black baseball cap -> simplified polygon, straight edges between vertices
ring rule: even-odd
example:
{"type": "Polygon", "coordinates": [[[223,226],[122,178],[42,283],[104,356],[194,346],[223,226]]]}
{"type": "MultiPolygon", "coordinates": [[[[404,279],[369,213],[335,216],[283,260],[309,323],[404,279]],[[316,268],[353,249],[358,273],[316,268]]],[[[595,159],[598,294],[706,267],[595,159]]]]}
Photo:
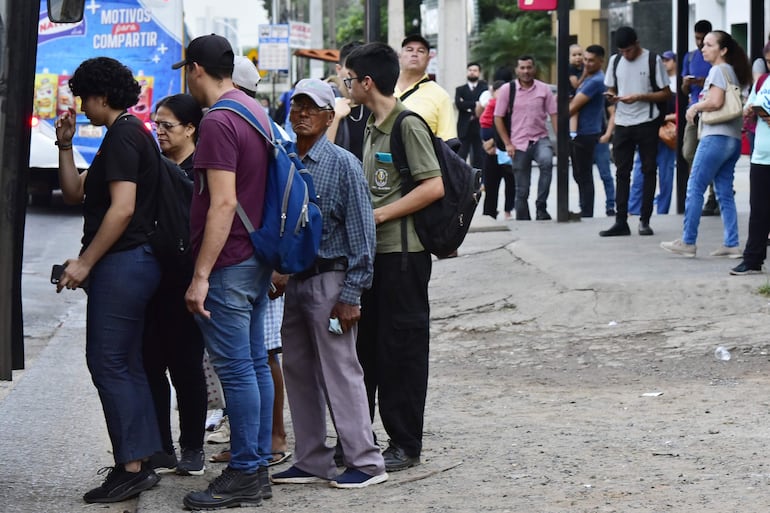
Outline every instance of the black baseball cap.
{"type": "Polygon", "coordinates": [[[404,38],[401,45],[402,48],[409,43],[414,42],[418,42],[425,46],[428,51],[431,47],[430,44],[426,38],[419,34],[412,34],[404,38]]]}
{"type": "Polygon", "coordinates": [[[186,50],[185,59],[172,65],[172,69],[178,69],[195,61],[202,66],[223,69],[228,69],[232,70],[234,65],[234,53],[228,40],[221,36],[212,33],[211,35],[201,36],[194,39],[190,42],[186,50]]]}

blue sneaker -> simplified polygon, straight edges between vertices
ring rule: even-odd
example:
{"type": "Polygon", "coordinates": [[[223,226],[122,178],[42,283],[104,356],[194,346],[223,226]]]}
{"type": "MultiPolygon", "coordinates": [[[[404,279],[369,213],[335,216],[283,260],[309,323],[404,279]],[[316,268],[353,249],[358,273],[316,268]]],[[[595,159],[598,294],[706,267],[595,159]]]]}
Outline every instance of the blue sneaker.
{"type": "Polygon", "coordinates": [[[282,472],[276,473],[270,476],[270,481],[275,484],[308,484],[329,482],[328,480],[301,470],[295,466],[291,466],[290,468],[282,472]]]}
{"type": "Polygon", "coordinates": [[[330,482],[331,487],[345,489],[361,488],[387,481],[389,475],[385,472],[376,476],[372,476],[356,469],[348,468],[345,471],[330,482]]]}

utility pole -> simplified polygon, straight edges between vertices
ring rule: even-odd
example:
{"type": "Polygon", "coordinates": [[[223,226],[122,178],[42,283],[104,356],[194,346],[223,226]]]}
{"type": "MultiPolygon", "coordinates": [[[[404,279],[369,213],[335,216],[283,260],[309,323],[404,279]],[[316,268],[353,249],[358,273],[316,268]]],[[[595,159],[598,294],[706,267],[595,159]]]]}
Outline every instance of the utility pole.
{"type": "Polygon", "coordinates": [[[365,15],[364,34],[366,42],[380,41],[380,16],[379,12],[380,6],[380,0],[366,0],[365,5],[365,15]]]}
{"type": "MultiPolygon", "coordinates": [[[[309,14],[311,30],[311,47],[318,49],[324,48],[323,19],[323,5],[322,0],[310,0],[309,7],[309,14]]],[[[316,59],[310,59],[310,78],[324,79],[324,62],[316,59]]]]}
{"type": "Polygon", "coordinates": [[[466,0],[439,0],[438,6],[439,20],[438,43],[438,68],[437,81],[447,92],[454,91],[455,87],[466,81],[466,68],[468,51],[467,16],[466,0]]]}
{"type": "Polygon", "coordinates": [[[11,380],[13,369],[24,368],[23,321],[21,295],[21,275],[26,207],[26,172],[30,140],[29,120],[32,113],[37,32],[40,2],[28,0],[8,0],[0,4],[0,54],[4,56],[13,55],[14,59],[0,58],[0,76],[13,78],[0,87],[0,199],[0,263],[0,380],[11,380]]]}

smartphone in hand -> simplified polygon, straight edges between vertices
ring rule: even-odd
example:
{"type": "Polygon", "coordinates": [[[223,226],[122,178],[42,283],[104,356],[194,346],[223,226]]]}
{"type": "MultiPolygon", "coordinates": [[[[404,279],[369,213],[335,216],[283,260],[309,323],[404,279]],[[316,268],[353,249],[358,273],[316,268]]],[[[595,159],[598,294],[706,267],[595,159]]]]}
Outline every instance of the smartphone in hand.
{"type": "MultiPolygon", "coordinates": [[[[54,264],[52,267],[50,282],[53,284],[59,284],[60,280],[66,265],[62,264],[54,264]]],[[[89,285],[89,276],[84,281],[79,284],[79,288],[87,289],[89,285]]]]}

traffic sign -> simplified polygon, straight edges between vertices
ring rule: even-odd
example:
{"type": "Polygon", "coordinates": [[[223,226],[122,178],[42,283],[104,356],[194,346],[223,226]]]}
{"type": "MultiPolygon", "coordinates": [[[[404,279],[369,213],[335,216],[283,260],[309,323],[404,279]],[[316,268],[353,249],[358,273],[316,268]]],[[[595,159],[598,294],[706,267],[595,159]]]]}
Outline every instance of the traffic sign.
{"type": "Polygon", "coordinates": [[[518,6],[520,10],[556,10],[558,5],[558,0],[518,0],[518,6]]]}
{"type": "Polygon", "coordinates": [[[259,69],[266,71],[288,71],[290,64],[289,37],[289,24],[264,24],[259,26],[259,48],[258,52],[259,58],[259,69]]]}

